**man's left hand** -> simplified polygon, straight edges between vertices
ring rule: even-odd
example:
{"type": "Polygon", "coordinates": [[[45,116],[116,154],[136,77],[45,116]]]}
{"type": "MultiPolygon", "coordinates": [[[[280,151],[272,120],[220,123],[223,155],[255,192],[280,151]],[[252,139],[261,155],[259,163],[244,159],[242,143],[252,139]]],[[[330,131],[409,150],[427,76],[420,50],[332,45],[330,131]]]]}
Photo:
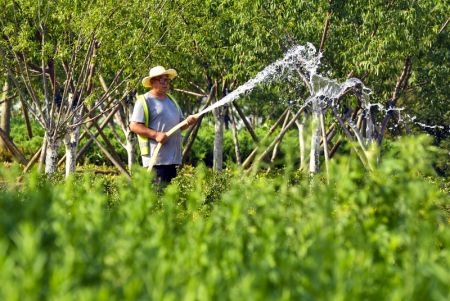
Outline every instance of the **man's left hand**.
{"type": "Polygon", "coordinates": [[[188,126],[194,125],[197,121],[198,117],[197,119],[197,116],[193,115],[189,115],[185,120],[188,126]]]}

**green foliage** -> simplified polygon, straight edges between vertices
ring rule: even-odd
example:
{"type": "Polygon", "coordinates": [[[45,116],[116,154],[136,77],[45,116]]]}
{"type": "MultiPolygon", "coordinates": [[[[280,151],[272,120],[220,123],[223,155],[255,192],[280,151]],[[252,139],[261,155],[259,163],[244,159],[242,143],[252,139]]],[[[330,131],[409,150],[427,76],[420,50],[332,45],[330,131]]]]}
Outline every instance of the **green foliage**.
{"type": "Polygon", "coordinates": [[[239,170],[216,174],[204,168],[185,167],[178,178],[161,194],[156,194],[146,171],[135,170],[132,181],[122,178],[103,178],[89,174],[70,178],[65,182],[49,181],[34,173],[26,176],[19,185],[15,179],[18,171],[2,170],[1,177],[5,181],[0,192],[0,299],[6,300],[41,299],[82,300],[301,300],[334,299],[367,300],[448,300],[450,276],[450,216],[442,209],[449,204],[449,197],[423,176],[433,176],[430,160],[435,151],[418,138],[395,142],[379,167],[372,173],[367,173],[355,158],[343,156],[331,165],[331,185],[325,185],[318,177],[309,181],[297,178],[294,173],[271,177],[260,175],[254,178],[243,176],[239,170]]]}
{"type": "Polygon", "coordinates": [[[202,208],[203,205],[210,205],[220,199],[222,194],[229,188],[231,176],[230,170],[226,170],[222,172],[219,172],[206,168],[205,165],[200,165],[194,169],[191,165],[184,165],[178,176],[174,181],[174,185],[177,186],[177,192],[178,204],[183,206],[189,210],[208,209],[209,207],[202,208]]]}
{"type": "Polygon", "coordinates": [[[25,121],[18,116],[19,112],[14,112],[14,116],[11,121],[11,131],[10,135],[15,144],[20,148],[23,153],[27,158],[31,158],[38,150],[41,147],[44,135],[44,131],[34,120],[30,120],[33,136],[31,139],[28,137],[28,133],[26,127],[25,121]]]}

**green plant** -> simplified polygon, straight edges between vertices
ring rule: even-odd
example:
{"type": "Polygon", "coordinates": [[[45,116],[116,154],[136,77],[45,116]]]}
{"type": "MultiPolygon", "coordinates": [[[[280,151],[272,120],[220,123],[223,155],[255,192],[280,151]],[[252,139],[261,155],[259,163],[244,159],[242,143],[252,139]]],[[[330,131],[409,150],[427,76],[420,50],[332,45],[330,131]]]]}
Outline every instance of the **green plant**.
{"type": "Polygon", "coordinates": [[[0,177],[5,182],[0,190],[0,300],[46,299],[71,300],[292,300],[342,299],[361,300],[447,300],[450,295],[450,232],[448,214],[444,209],[449,204],[449,196],[430,180],[435,176],[431,164],[435,151],[424,139],[416,137],[392,143],[390,150],[376,169],[369,173],[362,168],[356,157],[342,155],[330,165],[330,185],[326,184],[321,174],[312,179],[300,176],[291,166],[270,175],[258,174],[253,177],[247,176],[238,169],[216,174],[204,166],[197,167],[185,166],[178,177],[161,193],[155,193],[151,178],[144,169],[133,170],[133,178],[95,176],[91,174],[73,175],[65,181],[58,179],[48,180],[36,173],[27,174],[21,183],[15,182],[20,169],[1,170],[0,177]]]}

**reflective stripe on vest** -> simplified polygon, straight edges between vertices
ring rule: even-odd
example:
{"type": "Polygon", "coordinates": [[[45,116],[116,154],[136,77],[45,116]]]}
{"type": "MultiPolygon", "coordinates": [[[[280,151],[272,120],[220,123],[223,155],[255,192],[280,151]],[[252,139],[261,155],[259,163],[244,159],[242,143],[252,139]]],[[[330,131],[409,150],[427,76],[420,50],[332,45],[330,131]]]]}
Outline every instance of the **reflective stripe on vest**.
{"type": "MultiPolygon", "coordinates": [[[[147,155],[149,154],[150,144],[150,140],[148,137],[139,135],[138,136],[139,147],[141,152],[141,156],[147,155]]],[[[143,107],[145,119],[145,125],[148,129],[149,127],[149,122],[150,116],[148,106],[144,95],[138,95],[137,98],[138,103],[140,101],[143,107]]],[[[175,104],[177,108],[181,115],[181,111],[180,107],[175,99],[172,95],[167,94],[167,95],[171,101],[175,104]]]]}
{"type": "MultiPolygon", "coordinates": [[[[141,153],[142,156],[150,154],[149,153],[149,138],[145,136],[138,135],[138,140],[141,153]]],[[[149,125],[149,115],[148,106],[146,101],[144,95],[138,95],[137,98],[138,103],[140,101],[143,107],[145,119],[145,125],[148,129],[149,125]]]]}

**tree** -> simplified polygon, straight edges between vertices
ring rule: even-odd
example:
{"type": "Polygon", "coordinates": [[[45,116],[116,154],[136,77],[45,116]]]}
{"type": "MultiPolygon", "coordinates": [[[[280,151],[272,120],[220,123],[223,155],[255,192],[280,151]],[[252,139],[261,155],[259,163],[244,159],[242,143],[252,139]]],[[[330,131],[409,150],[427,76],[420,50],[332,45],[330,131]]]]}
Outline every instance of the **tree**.
{"type": "Polygon", "coordinates": [[[143,37],[150,42],[157,41],[161,37],[146,34],[151,26],[152,15],[140,12],[144,8],[152,8],[153,3],[149,3],[144,6],[138,1],[127,3],[116,1],[101,3],[89,1],[48,1],[41,3],[24,0],[2,3],[5,10],[1,11],[2,35],[0,42],[0,53],[14,87],[32,115],[46,131],[42,152],[46,157],[46,173],[52,173],[56,170],[59,144],[63,138],[66,146],[66,174],[73,172],[75,165],[76,152],[82,124],[95,121],[108,112],[120,106],[133,87],[125,84],[136,82],[136,74],[151,55],[142,42],[143,37]],[[109,84],[106,90],[96,83],[95,76],[99,71],[106,73],[109,84]],[[144,15],[142,19],[138,18],[128,21],[130,15],[144,15]]]}
{"type": "MultiPolygon", "coordinates": [[[[0,99],[0,128],[4,131],[7,136],[9,136],[10,132],[11,105],[12,101],[11,96],[9,92],[10,88],[9,87],[9,83],[7,77],[6,78],[4,84],[1,91],[2,93],[0,99]]],[[[8,153],[8,149],[3,139],[0,139],[0,156],[3,156],[8,153]]]]}

